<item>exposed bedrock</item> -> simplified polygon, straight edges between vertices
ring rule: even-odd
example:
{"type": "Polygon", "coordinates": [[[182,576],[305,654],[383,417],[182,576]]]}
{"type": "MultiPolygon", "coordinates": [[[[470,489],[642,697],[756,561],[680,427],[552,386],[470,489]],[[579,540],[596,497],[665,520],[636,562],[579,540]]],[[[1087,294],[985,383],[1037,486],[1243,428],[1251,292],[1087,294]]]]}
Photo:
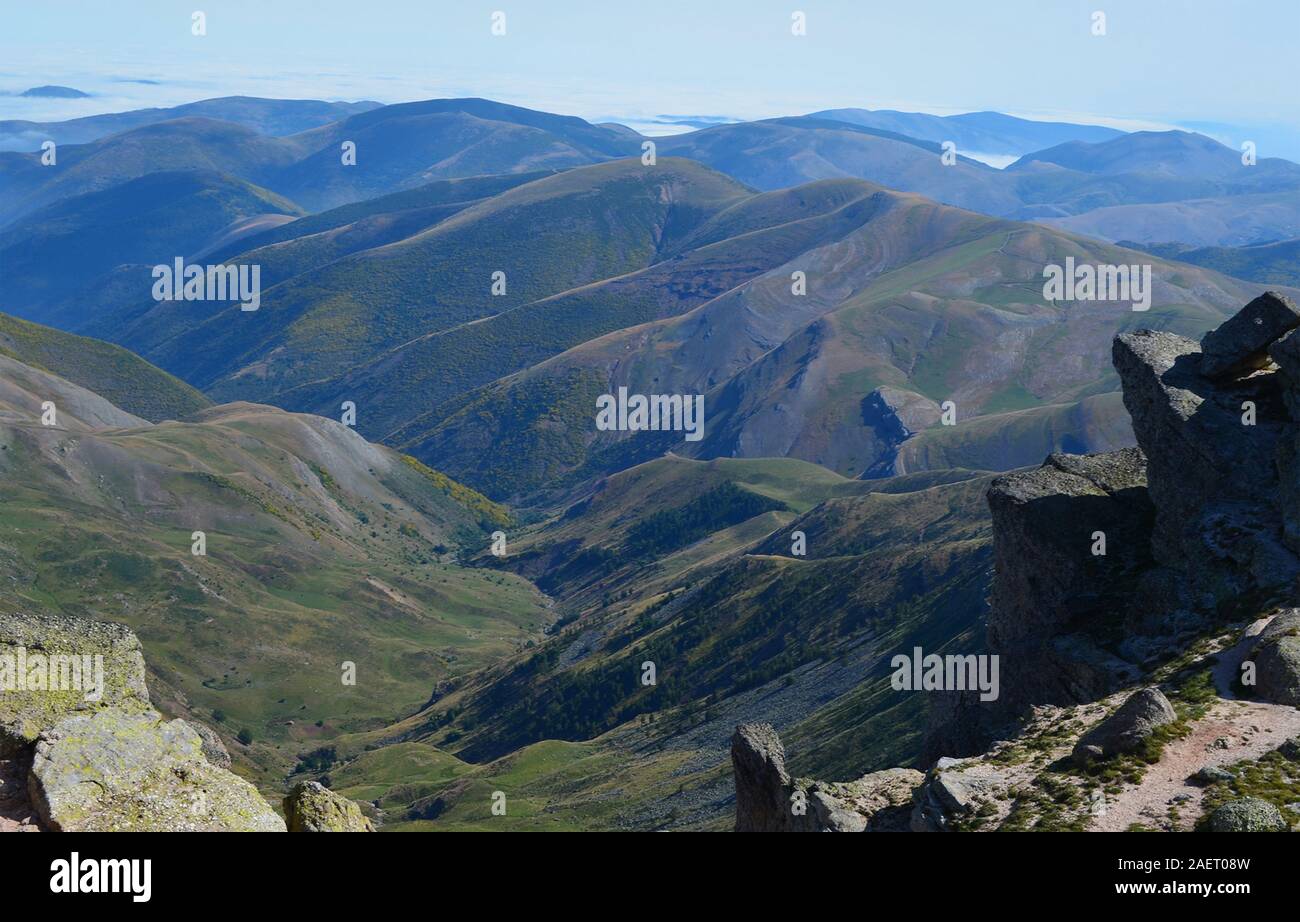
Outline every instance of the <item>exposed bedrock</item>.
{"type": "Polygon", "coordinates": [[[751,724],[739,726],[733,735],[731,751],[736,788],[736,832],[857,832],[906,831],[911,817],[913,792],[925,777],[917,770],[898,768],[871,773],[851,782],[825,782],[791,778],[786,768],[784,749],[776,732],[769,724],[751,724]]]}
{"type": "Polygon", "coordinates": [[[230,758],[218,736],[207,727],[180,719],[167,720],[152,707],[146,684],[146,670],[139,640],[131,630],[120,624],[16,612],[0,614],[0,827],[37,828],[59,831],[284,831],[286,825],[252,785],[229,771],[230,758]]]}
{"type": "Polygon", "coordinates": [[[1137,440],[1148,459],[1148,488],[1157,512],[1151,550],[1156,560],[1184,575],[1194,605],[1208,609],[1247,593],[1289,587],[1300,573],[1300,561],[1284,543],[1283,509],[1279,501],[1284,478],[1294,481],[1296,469],[1284,449],[1294,443],[1297,427],[1287,410],[1284,391],[1290,386],[1286,375],[1265,370],[1213,381],[1199,372],[1202,359],[1199,344],[1171,333],[1144,331],[1117,336],[1112,350],[1137,440]]]}

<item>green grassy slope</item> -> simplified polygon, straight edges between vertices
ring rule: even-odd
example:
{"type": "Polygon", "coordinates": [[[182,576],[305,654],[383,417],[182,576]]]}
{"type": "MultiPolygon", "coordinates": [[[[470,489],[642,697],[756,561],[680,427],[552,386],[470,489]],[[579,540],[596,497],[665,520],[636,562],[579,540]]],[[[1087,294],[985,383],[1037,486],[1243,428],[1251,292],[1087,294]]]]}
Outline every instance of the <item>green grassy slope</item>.
{"type": "Polygon", "coordinates": [[[785,191],[743,198],[670,247],[663,248],[650,267],[516,306],[480,321],[424,335],[332,379],[303,386],[277,396],[276,400],[291,408],[319,412],[346,397],[366,403],[371,435],[399,444],[418,439],[429,419],[437,419],[439,404],[603,335],[680,315],[839,240],[888,211],[900,198],[869,184],[853,181],[833,181],[785,191]],[[435,408],[423,417],[411,418],[411,391],[419,393],[421,405],[435,408]]]}
{"type": "Polygon", "coordinates": [[[1300,239],[1290,239],[1250,246],[1230,247],[1189,247],[1181,244],[1149,245],[1144,248],[1162,257],[1205,267],[1224,274],[1264,284],[1294,286],[1300,286],[1300,239]]]}
{"type": "Polygon", "coordinates": [[[25,364],[48,371],[98,394],[130,413],[151,421],[182,418],[211,405],[211,401],[195,389],[122,348],[105,342],[71,334],[0,314],[0,352],[25,364]]]}
{"type": "Polygon", "coordinates": [[[9,412],[0,423],[0,569],[10,590],[0,604],[123,621],[134,628],[143,642],[155,699],[173,713],[190,714],[219,728],[243,771],[273,791],[298,758],[342,732],[384,726],[396,716],[418,710],[437,683],[497,660],[536,638],[551,619],[540,593],[515,575],[467,569],[455,563],[458,555],[474,552],[509,515],[485,499],[333,422],[250,404],[236,404],[202,410],[192,422],[76,432],[40,426],[37,413],[9,412]],[[206,533],[206,556],[192,554],[192,532],[206,533]],[[343,662],[356,663],[356,685],[342,683],[343,662]],[[251,746],[232,741],[240,729],[252,733],[251,746]]]}
{"type": "Polygon", "coordinates": [[[1042,228],[983,218],[918,200],[894,208],[888,219],[788,264],[808,266],[810,296],[792,295],[787,277],[773,272],[682,315],[599,338],[446,403],[392,436],[409,451],[492,494],[530,504],[670,450],[696,457],[796,457],[826,466],[848,477],[951,467],[997,470],[1033,463],[1054,449],[1103,450],[1128,443],[1122,411],[1112,395],[1118,387],[1108,359],[1114,334],[1135,327],[1155,327],[1198,336],[1259,292],[1255,286],[1196,267],[1161,261],[1154,262],[1152,308],[1137,313],[1125,302],[1049,302],[1043,299],[1042,267],[1072,258],[1092,264],[1148,263],[1151,257],[1042,228]],[[703,393],[707,418],[703,442],[691,443],[660,433],[596,433],[593,400],[623,384],[633,393],[703,393]],[[915,446],[899,445],[899,430],[871,410],[867,397],[885,385],[936,407],[932,423],[938,429],[938,404],[954,401],[957,423],[952,432],[923,433],[915,446]],[[888,234],[890,260],[872,261],[863,254],[878,230],[888,234]],[[512,447],[498,456],[485,449],[497,444],[512,447]]]}
{"type": "Polygon", "coordinates": [[[555,293],[646,267],[660,248],[669,245],[747,191],[726,178],[685,160],[648,169],[636,161],[619,161],[550,176],[515,188],[462,211],[435,226],[396,243],[358,253],[264,291],[261,310],[254,313],[226,310],[195,312],[192,304],[162,303],[114,338],[222,399],[263,399],[291,387],[334,374],[414,337],[482,319],[555,293]],[[505,295],[491,295],[493,271],[507,271],[505,295]]]}
{"type": "Polygon", "coordinates": [[[443,688],[426,710],[385,730],[341,738],[331,782],[343,790],[379,802],[387,828],[413,830],[520,828],[721,828],[729,824],[731,782],[725,746],[736,722],[770,719],[801,741],[801,769],[844,777],[916,757],[925,714],[920,701],[888,691],[888,654],[918,642],[933,650],[971,649],[983,610],[991,554],[984,497],[990,478],[955,473],[934,486],[908,477],[873,485],[847,480],[805,463],[786,460],[697,462],[667,457],[614,477],[590,499],[521,535],[503,565],[555,584],[561,628],[545,643],[443,688]],[[755,533],[742,539],[729,527],[691,545],[697,549],[723,537],[714,557],[683,561],[675,549],[649,560],[629,560],[628,537],[666,511],[655,496],[674,496],[668,509],[688,509],[721,482],[781,499],[789,509],[780,519],[760,511],[755,533]],[[790,557],[792,530],[808,535],[808,556],[790,557]],[[507,794],[507,817],[491,816],[491,795],[498,790],[507,794]],[[656,663],[657,685],[640,684],[642,663],[656,663]]]}

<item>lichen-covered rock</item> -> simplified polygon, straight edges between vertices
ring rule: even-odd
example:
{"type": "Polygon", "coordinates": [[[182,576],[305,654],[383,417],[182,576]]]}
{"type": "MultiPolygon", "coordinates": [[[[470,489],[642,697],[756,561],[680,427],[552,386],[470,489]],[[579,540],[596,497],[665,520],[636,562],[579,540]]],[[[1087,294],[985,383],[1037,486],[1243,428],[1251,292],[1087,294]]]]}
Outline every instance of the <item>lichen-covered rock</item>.
{"type": "Polygon", "coordinates": [[[948,831],[961,821],[970,818],[986,805],[1008,797],[1009,780],[1005,773],[988,765],[949,758],[940,758],[925,778],[924,783],[915,789],[909,829],[918,832],[948,831]]]}
{"type": "Polygon", "coordinates": [[[140,713],[111,708],[88,714],[70,714],[41,734],[36,744],[28,780],[31,799],[45,825],[56,831],[285,831],[285,824],[250,783],[212,764],[203,756],[200,736],[183,720],[166,721],[153,710],[140,713]]]}
{"type": "Polygon", "coordinates": [[[358,804],[334,792],[314,781],[304,781],[297,783],[284,799],[283,806],[289,832],[374,832],[374,826],[362,812],[358,804]]]}
{"type": "Polygon", "coordinates": [[[139,641],[127,627],[113,623],[21,613],[0,613],[0,759],[32,745],[43,730],[53,726],[64,715],[112,707],[141,712],[150,706],[145,677],[145,665],[139,641]]]}
{"type": "Polygon", "coordinates": [[[213,729],[202,723],[192,720],[187,720],[188,725],[200,736],[202,753],[209,762],[220,768],[230,768],[232,761],[228,751],[220,738],[213,729]]]}
{"type": "Polygon", "coordinates": [[[1268,348],[1272,343],[1300,325],[1300,308],[1283,295],[1270,291],[1254,299],[1231,318],[1203,337],[1201,343],[1202,359],[1200,369],[1203,375],[1213,378],[1242,374],[1265,367],[1270,363],[1268,348]]]}
{"type": "Polygon", "coordinates": [[[1256,798],[1248,797],[1225,803],[1216,809],[1209,818],[1209,827],[1212,832],[1286,832],[1289,828],[1278,807],[1266,801],[1256,798]]]}
{"type": "Polygon", "coordinates": [[[1159,728],[1175,721],[1177,716],[1170,702],[1157,688],[1149,687],[1135,692],[1118,709],[1095,726],[1078,741],[1073,752],[1075,760],[1104,759],[1136,750],[1159,728]]]}
{"type": "Polygon", "coordinates": [[[1198,770],[1192,777],[1192,779],[1202,784],[1225,783],[1233,781],[1235,776],[1230,772],[1220,767],[1207,765],[1198,770]]]}
{"type": "Polygon", "coordinates": [[[783,746],[775,730],[768,724],[740,725],[732,737],[732,758],[736,789],[736,832],[875,832],[906,830],[913,790],[925,777],[915,770],[899,768],[870,773],[852,782],[826,782],[791,778],[786,768],[783,746]]]}
{"type": "Polygon", "coordinates": [[[1292,608],[1279,612],[1261,633],[1250,655],[1256,670],[1255,696],[1268,702],[1300,707],[1300,609],[1292,608]]]}

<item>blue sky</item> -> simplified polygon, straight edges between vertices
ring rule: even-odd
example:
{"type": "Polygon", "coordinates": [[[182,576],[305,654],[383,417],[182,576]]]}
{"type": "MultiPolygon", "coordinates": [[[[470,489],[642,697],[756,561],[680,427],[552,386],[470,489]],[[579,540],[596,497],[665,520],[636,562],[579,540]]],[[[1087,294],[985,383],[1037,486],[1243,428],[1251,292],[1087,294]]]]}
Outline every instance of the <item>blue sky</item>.
{"type": "Polygon", "coordinates": [[[0,117],[48,119],[232,94],[392,101],[472,94],[588,118],[644,121],[665,114],[758,118],[848,105],[945,113],[983,109],[1131,127],[1197,125],[1230,141],[1257,140],[1260,154],[1300,157],[1300,93],[1295,92],[1293,52],[1300,25],[1298,0],[997,0],[985,3],[950,0],[604,0],[410,0],[132,0],[65,2],[0,5],[0,90],[13,92],[44,83],[67,84],[96,93],[96,99],[71,102],[0,99],[0,117]],[[191,11],[207,13],[208,35],[190,35],[191,11]],[[489,19],[496,9],[506,13],[507,35],[492,36],[489,19]],[[791,36],[791,13],[806,12],[807,36],[791,36]],[[1106,13],[1107,35],[1092,35],[1093,10],[1106,13]]]}

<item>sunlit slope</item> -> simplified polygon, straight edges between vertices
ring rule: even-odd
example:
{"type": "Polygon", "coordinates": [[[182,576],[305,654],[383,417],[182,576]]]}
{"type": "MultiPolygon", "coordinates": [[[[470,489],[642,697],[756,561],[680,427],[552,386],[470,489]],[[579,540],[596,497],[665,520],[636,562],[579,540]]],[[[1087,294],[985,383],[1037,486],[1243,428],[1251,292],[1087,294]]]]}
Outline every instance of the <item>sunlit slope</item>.
{"type": "Polygon", "coordinates": [[[637,161],[620,161],[550,176],[512,189],[465,209],[430,228],[396,242],[359,252],[264,290],[260,310],[251,313],[213,304],[196,312],[194,304],[167,301],[146,313],[117,340],[222,399],[264,399],[291,387],[336,374],[415,337],[483,319],[549,295],[647,267],[660,252],[747,191],[729,179],[685,160],[650,171],[637,161]],[[504,272],[504,294],[492,295],[495,272],[504,272]]]}
{"type": "MultiPolygon", "coordinates": [[[[339,423],[247,403],[201,410],[191,422],[151,425],[128,415],[109,416],[101,399],[67,383],[53,398],[61,410],[57,426],[40,425],[40,407],[0,406],[0,566],[11,589],[1,604],[123,621],[138,631],[153,675],[154,698],[217,726],[229,742],[240,729],[250,731],[253,745],[232,744],[238,762],[270,784],[292,765],[300,748],[347,730],[385,724],[398,714],[418,709],[438,681],[505,656],[538,634],[550,618],[538,592],[516,576],[463,569],[453,562],[510,520],[507,511],[429,469],[365,440],[339,423]],[[344,662],[355,663],[356,685],[343,683],[344,662]],[[206,554],[194,555],[195,532],[203,532],[206,554]]],[[[16,387],[49,391],[43,375],[1,356],[0,399],[16,387]]]]}

